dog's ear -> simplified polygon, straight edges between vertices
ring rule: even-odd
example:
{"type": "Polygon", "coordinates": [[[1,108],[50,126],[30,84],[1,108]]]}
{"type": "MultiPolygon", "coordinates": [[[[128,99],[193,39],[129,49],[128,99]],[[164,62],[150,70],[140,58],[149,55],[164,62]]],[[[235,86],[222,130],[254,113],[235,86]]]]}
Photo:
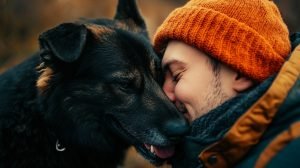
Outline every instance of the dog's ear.
{"type": "Polygon", "coordinates": [[[69,63],[74,61],[78,59],[81,54],[82,51],[86,42],[87,30],[87,29],[84,25],[80,24],[70,23],[65,23],[58,26],[43,33],[39,36],[40,49],[41,49],[40,55],[43,61],[47,62],[52,61],[53,57],[57,58],[62,61],[65,62],[69,63]]]}
{"type": "Polygon", "coordinates": [[[138,32],[143,34],[145,37],[149,38],[148,35],[146,28],[146,25],[141,15],[140,14],[136,4],[135,0],[119,0],[118,3],[117,10],[114,19],[120,21],[124,23],[130,28],[134,30],[139,30],[138,32]]]}

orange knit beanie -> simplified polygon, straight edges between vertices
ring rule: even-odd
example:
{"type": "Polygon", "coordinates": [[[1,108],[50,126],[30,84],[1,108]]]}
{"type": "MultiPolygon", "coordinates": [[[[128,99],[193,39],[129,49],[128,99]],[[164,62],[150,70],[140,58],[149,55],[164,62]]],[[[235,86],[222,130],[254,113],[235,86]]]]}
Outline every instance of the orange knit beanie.
{"type": "Polygon", "coordinates": [[[274,73],[278,72],[290,52],[290,48],[289,33],[287,27],[283,21],[276,5],[270,0],[190,0],[187,4],[182,7],[176,9],[172,12],[158,29],[154,37],[154,49],[159,52],[162,51],[170,40],[179,40],[197,48],[241,73],[260,83],[274,73]]]}

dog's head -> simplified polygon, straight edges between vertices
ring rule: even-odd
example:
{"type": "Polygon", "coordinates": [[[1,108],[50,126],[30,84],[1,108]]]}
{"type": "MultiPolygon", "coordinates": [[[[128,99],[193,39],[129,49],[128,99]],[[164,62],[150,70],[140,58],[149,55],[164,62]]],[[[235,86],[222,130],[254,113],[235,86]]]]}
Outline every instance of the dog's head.
{"type": "Polygon", "coordinates": [[[64,23],[42,34],[39,39],[40,40],[42,64],[39,68],[41,74],[37,82],[42,108],[46,111],[44,115],[46,120],[65,146],[77,145],[83,148],[91,148],[101,151],[108,149],[114,149],[121,143],[112,144],[115,140],[108,136],[119,136],[127,143],[132,144],[148,159],[156,164],[171,156],[174,151],[172,145],[177,142],[181,135],[187,131],[187,123],[182,116],[164,94],[161,88],[160,60],[154,52],[147,36],[145,24],[139,13],[133,0],[121,0],[118,6],[117,13],[114,20],[101,20],[85,21],[81,23],[64,23]]]}

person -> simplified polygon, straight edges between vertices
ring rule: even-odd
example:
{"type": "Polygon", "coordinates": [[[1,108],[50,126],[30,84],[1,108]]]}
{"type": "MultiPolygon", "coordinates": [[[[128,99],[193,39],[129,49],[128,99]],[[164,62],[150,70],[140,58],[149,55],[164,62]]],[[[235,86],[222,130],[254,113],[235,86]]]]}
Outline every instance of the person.
{"type": "Polygon", "coordinates": [[[300,46],[296,48],[297,44],[300,43],[300,33],[294,34],[291,38],[287,27],[282,18],[278,8],[272,0],[190,0],[183,6],[172,11],[155,33],[153,40],[155,50],[162,56],[162,68],[164,72],[164,78],[163,89],[168,97],[183,114],[190,123],[190,130],[176,150],[176,155],[171,160],[173,167],[185,168],[206,167],[222,168],[231,167],[300,167],[300,82],[299,78],[300,68],[300,46]]]}

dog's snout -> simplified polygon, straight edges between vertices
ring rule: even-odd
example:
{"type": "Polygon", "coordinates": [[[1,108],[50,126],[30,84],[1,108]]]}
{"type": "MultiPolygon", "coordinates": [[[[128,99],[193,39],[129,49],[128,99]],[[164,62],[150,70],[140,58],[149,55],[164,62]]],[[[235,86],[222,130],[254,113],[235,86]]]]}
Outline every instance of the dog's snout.
{"type": "Polygon", "coordinates": [[[171,138],[178,138],[188,133],[189,129],[189,125],[187,121],[182,119],[175,119],[170,121],[169,121],[165,124],[164,128],[165,127],[166,134],[171,138]]]}

